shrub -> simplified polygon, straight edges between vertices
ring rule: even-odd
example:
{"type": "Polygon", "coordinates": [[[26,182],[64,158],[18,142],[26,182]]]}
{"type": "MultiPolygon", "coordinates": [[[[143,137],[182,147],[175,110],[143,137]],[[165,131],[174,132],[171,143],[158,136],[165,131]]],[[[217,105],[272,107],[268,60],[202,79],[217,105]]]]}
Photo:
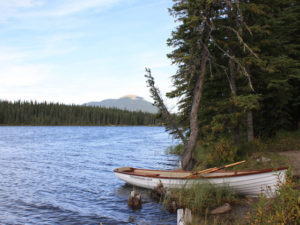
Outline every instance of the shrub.
{"type": "Polygon", "coordinates": [[[261,195],[258,202],[252,206],[254,210],[250,216],[249,223],[252,225],[283,225],[287,224],[292,225],[300,224],[300,191],[295,188],[295,183],[292,179],[292,174],[290,168],[287,174],[286,181],[279,189],[275,198],[271,199],[267,199],[264,195],[261,195]]]}
{"type": "Polygon", "coordinates": [[[173,146],[169,146],[166,150],[166,154],[170,154],[179,155],[179,156],[183,155],[184,147],[182,144],[180,144],[173,146]]]}
{"type": "Polygon", "coordinates": [[[172,189],[169,194],[165,197],[164,202],[165,205],[169,205],[172,201],[176,201],[179,206],[185,208],[189,208],[193,212],[197,214],[204,215],[207,210],[217,207],[226,202],[232,202],[236,200],[237,196],[233,190],[226,186],[217,187],[211,184],[207,183],[200,184],[194,183],[189,188],[185,187],[178,189],[172,189]]]}
{"type": "Polygon", "coordinates": [[[208,140],[204,142],[199,142],[196,149],[195,153],[195,157],[198,164],[196,165],[197,169],[201,169],[216,166],[220,166],[225,164],[228,163],[234,162],[238,160],[237,155],[237,151],[238,149],[231,139],[227,138],[222,138],[217,141],[215,140],[208,140]]]}
{"type": "Polygon", "coordinates": [[[266,141],[267,147],[268,145],[269,150],[274,151],[280,151],[295,150],[299,150],[300,148],[300,129],[297,129],[299,130],[293,132],[283,131],[278,132],[278,134],[274,137],[267,140],[266,141]]]}

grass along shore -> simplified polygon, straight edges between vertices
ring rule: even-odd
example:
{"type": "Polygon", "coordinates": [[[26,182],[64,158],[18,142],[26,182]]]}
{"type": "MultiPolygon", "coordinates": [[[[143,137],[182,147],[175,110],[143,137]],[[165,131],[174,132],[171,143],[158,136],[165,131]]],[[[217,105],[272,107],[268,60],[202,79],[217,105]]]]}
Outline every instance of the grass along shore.
{"type": "MultiPolygon", "coordinates": [[[[272,168],[276,168],[286,166],[291,167],[288,171],[286,182],[280,188],[277,192],[276,197],[267,199],[263,194],[257,198],[251,198],[244,196],[239,196],[227,187],[217,188],[210,184],[202,185],[195,185],[190,188],[174,189],[162,200],[167,209],[174,200],[179,207],[191,209],[194,216],[192,224],[251,224],[255,225],[292,224],[300,224],[300,181],[299,177],[300,163],[296,160],[300,160],[300,130],[293,132],[281,132],[275,137],[263,140],[261,139],[256,139],[251,143],[243,143],[238,146],[228,145],[228,142],[224,141],[216,145],[215,152],[210,152],[207,150],[213,150],[202,143],[198,143],[195,157],[197,161],[195,170],[199,170],[215,166],[221,166],[228,163],[240,160],[246,160],[247,162],[228,169],[229,170],[272,168]],[[231,211],[225,214],[217,215],[210,215],[210,211],[215,208],[224,204],[228,203],[233,207],[231,211]],[[231,146],[235,150],[229,149],[231,146]]],[[[181,155],[183,151],[182,145],[170,147],[167,151],[168,153],[181,155]]]]}

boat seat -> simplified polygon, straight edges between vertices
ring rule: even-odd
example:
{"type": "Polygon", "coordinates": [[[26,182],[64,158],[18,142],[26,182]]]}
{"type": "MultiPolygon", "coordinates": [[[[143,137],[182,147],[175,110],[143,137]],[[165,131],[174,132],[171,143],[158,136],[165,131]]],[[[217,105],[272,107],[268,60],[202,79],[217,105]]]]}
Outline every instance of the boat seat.
{"type": "Polygon", "coordinates": [[[145,173],[137,172],[134,174],[139,175],[151,177],[156,177],[160,176],[160,174],[156,174],[152,173],[153,174],[149,173],[145,173]]]}
{"type": "Polygon", "coordinates": [[[122,172],[128,172],[133,171],[133,168],[131,167],[122,167],[117,169],[119,170],[117,171],[122,172]]]}

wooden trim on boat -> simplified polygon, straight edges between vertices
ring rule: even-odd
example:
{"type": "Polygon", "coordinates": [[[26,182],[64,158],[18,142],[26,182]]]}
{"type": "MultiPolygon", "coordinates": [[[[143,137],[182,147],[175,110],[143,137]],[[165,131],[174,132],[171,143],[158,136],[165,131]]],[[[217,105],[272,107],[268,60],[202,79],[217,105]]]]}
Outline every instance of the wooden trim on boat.
{"type": "MultiPolygon", "coordinates": [[[[272,168],[256,170],[246,170],[226,171],[220,170],[215,173],[225,173],[232,172],[232,174],[226,175],[213,176],[209,176],[193,175],[193,171],[189,171],[175,170],[171,171],[167,170],[161,170],[143,169],[128,167],[120,167],[122,168],[118,168],[114,169],[114,172],[117,173],[125,174],[129,175],[155,178],[170,179],[187,179],[186,177],[161,176],[159,172],[166,172],[170,173],[174,172],[179,173],[191,173],[191,175],[188,179],[205,179],[224,178],[240,176],[253,175],[257,174],[270,172],[274,171],[274,172],[288,169],[288,167],[272,168]],[[152,173],[146,174],[142,173],[138,173],[134,172],[136,170],[147,171],[154,172],[152,173]]],[[[214,172],[213,171],[210,175],[214,174],[214,172]]]]}

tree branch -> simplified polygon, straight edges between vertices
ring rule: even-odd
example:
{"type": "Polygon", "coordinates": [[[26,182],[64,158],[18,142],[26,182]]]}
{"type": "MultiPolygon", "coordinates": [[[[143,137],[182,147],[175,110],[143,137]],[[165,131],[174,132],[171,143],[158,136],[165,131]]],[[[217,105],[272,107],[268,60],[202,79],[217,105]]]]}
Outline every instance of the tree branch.
{"type": "Polygon", "coordinates": [[[149,68],[145,68],[146,73],[145,76],[147,79],[146,83],[147,81],[148,86],[150,89],[151,96],[154,101],[154,105],[157,107],[158,107],[169,126],[173,129],[180,138],[185,145],[186,141],[186,140],[182,132],[178,127],[178,125],[173,116],[169,111],[165,105],[161,96],[159,89],[156,87],[155,86],[155,82],[153,77],[149,68]]]}

